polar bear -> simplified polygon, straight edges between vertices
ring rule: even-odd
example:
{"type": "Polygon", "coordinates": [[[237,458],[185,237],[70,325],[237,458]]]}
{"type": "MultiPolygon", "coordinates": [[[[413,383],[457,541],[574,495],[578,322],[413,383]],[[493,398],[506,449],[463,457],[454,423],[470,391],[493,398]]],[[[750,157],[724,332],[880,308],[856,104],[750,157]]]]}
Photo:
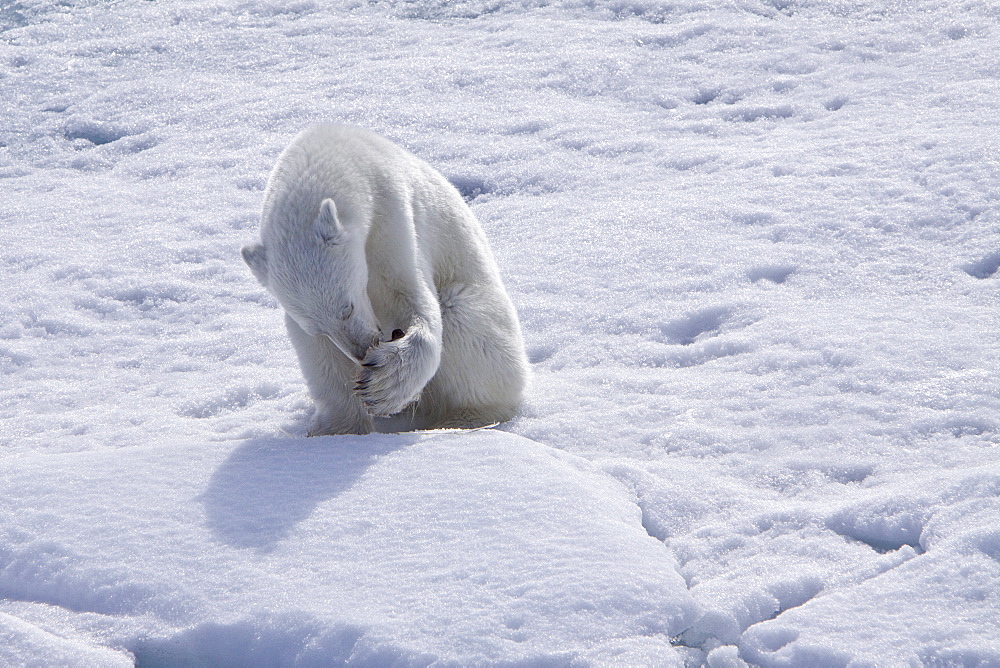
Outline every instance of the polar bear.
{"type": "Polygon", "coordinates": [[[259,242],[242,247],[242,256],[256,278],[283,306],[287,330],[316,409],[309,435],[363,434],[371,431],[480,426],[508,420],[516,414],[529,374],[519,322],[481,227],[457,190],[431,166],[379,135],[353,127],[319,124],[300,133],[280,156],[266,186],[259,242]]]}

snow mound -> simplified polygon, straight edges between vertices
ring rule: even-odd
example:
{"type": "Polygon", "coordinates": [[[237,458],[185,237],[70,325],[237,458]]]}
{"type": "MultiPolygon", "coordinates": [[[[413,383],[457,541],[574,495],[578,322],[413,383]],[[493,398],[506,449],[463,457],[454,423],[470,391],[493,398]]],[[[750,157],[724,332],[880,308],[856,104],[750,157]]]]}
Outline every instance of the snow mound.
{"type": "MultiPolygon", "coordinates": [[[[3,626],[27,635],[36,624],[61,634],[86,634],[147,664],[328,664],[336,662],[402,663],[601,660],[662,661],[674,655],[669,639],[689,626],[698,613],[669,551],[643,529],[641,512],[632,493],[582,459],[511,434],[483,432],[257,440],[229,444],[177,443],[58,456],[28,455],[3,460],[0,471],[5,494],[0,539],[0,596],[8,600],[3,626]]],[[[70,644],[45,646],[40,641],[20,644],[61,662],[70,644]]],[[[80,644],[73,660],[86,664],[91,648],[80,644]]]]}
{"type": "Polygon", "coordinates": [[[132,660],[124,653],[97,646],[87,642],[60,637],[8,614],[0,613],[0,665],[9,666],[86,665],[99,666],[110,668],[133,665],[132,660]]]}

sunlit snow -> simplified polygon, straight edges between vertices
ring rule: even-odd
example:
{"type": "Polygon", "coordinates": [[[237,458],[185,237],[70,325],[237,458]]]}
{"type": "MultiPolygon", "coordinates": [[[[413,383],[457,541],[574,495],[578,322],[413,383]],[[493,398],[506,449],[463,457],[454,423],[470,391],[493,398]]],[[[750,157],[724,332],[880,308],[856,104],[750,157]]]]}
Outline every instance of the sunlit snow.
{"type": "Polygon", "coordinates": [[[616,0],[176,1],[23,0],[0,4],[0,635],[0,665],[790,665],[1000,665],[1000,220],[1000,9],[988,2],[940,0],[616,0]],[[311,407],[276,302],[257,285],[238,254],[256,236],[263,185],[277,155],[298,131],[321,120],[363,126],[405,146],[451,178],[482,222],[521,320],[535,376],[520,417],[490,430],[305,438],[311,407]]]}

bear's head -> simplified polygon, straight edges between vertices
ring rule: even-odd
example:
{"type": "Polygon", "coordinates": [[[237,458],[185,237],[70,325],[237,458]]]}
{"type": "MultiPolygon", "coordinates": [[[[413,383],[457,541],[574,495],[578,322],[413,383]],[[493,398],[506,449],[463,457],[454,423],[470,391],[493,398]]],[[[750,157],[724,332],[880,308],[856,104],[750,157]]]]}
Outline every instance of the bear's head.
{"type": "Polygon", "coordinates": [[[309,335],[326,337],[346,355],[356,361],[362,360],[369,348],[380,341],[380,330],[367,293],[368,270],[365,252],[365,240],[361,230],[347,229],[339,222],[334,200],[324,199],[314,223],[302,229],[280,229],[280,233],[268,236],[269,245],[253,244],[242,247],[241,255],[256,278],[278,301],[290,317],[309,335]]]}

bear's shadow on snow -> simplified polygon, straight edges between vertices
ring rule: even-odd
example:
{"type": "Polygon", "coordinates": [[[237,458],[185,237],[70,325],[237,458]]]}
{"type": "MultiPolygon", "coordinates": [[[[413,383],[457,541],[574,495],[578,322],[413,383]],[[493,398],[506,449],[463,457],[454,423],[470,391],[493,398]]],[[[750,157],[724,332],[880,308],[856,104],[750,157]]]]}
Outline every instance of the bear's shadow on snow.
{"type": "Polygon", "coordinates": [[[269,438],[250,440],[235,449],[213,474],[205,491],[198,498],[204,507],[207,526],[219,541],[234,547],[255,549],[261,552],[270,552],[302,521],[308,518],[320,504],[350,489],[379,458],[420,440],[415,436],[401,435],[386,436],[372,435],[367,437],[269,438]]]}

